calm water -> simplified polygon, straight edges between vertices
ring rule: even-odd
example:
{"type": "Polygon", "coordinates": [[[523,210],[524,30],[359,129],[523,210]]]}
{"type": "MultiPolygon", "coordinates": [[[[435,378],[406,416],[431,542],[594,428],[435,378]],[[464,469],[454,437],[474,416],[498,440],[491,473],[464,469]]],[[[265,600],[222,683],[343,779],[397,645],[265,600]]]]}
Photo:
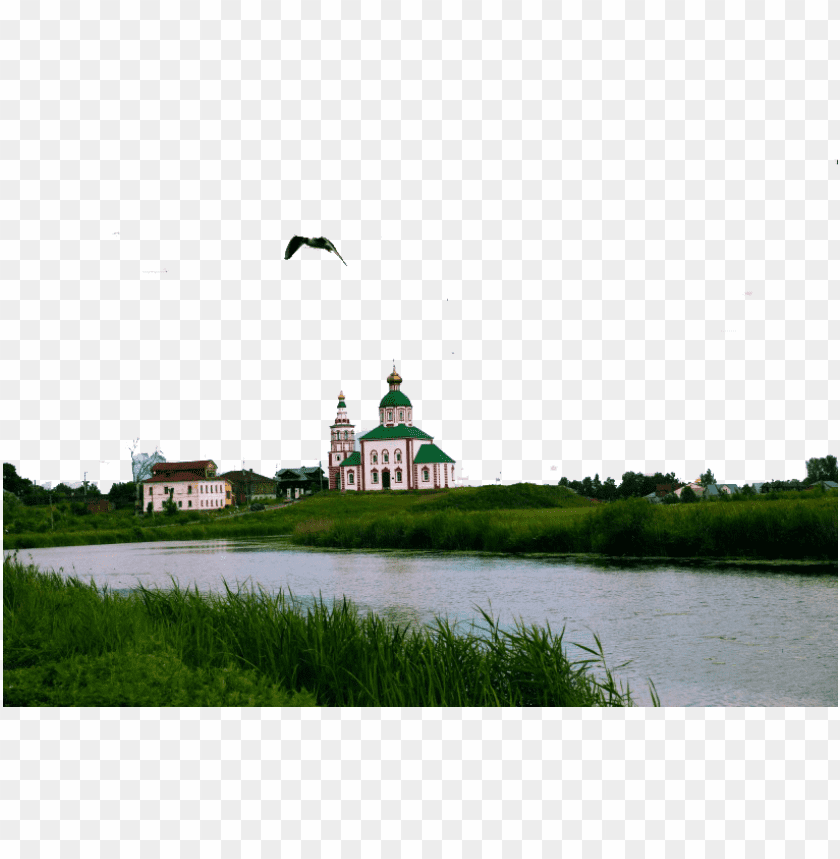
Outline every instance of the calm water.
{"type": "Polygon", "coordinates": [[[469,628],[469,621],[481,621],[475,605],[489,608],[508,630],[516,618],[560,631],[565,626],[564,646],[572,660],[587,655],[572,643],[594,646],[592,632],[599,634],[610,667],[633,660],[615,676],[628,683],[638,704],[650,703],[646,678],[654,680],[663,706],[838,706],[838,580],[836,575],[805,575],[790,571],[758,572],[743,568],[719,570],[666,566],[623,568],[588,565],[566,559],[518,558],[443,553],[313,550],[289,547],[281,538],[257,540],[153,543],[24,550],[19,559],[121,591],[138,585],[168,587],[173,576],[183,586],[197,585],[200,591],[223,591],[222,580],[308,598],[321,593],[327,601],[345,594],[363,611],[372,610],[391,620],[414,624],[430,623],[436,613],[469,628]]]}

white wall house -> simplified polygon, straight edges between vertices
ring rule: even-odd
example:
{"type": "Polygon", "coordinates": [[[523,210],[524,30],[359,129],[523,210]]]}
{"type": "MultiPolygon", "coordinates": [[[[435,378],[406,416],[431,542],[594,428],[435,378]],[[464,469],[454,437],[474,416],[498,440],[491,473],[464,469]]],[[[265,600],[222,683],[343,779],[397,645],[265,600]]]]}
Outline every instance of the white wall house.
{"type": "Polygon", "coordinates": [[[163,504],[170,496],[180,510],[196,510],[200,512],[210,512],[232,504],[232,485],[228,480],[216,476],[217,467],[212,460],[177,463],[158,463],[153,468],[153,476],[141,482],[142,508],[144,512],[148,509],[148,504],[152,503],[153,512],[163,512],[163,504]]]}

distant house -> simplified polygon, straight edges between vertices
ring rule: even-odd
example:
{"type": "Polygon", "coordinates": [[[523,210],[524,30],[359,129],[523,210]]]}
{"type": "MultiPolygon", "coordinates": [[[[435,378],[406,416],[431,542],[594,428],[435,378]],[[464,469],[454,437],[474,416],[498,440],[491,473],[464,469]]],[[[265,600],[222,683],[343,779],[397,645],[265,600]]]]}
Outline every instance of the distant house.
{"type": "MultiPolygon", "coordinates": [[[[704,489],[703,498],[719,498],[724,495],[733,496],[740,492],[740,488],[734,483],[722,483],[718,484],[711,484],[704,489]]],[[[756,492],[760,492],[760,488],[764,483],[754,483],[752,485],[756,492]]]]}
{"type": "Polygon", "coordinates": [[[328,482],[321,467],[302,467],[295,469],[288,468],[279,470],[275,476],[277,487],[277,497],[283,498],[294,499],[306,494],[310,494],[315,490],[321,488],[328,489],[328,482]]]}
{"type": "Polygon", "coordinates": [[[172,498],[179,509],[186,509],[208,512],[222,508],[229,504],[231,488],[230,482],[216,474],[218,466],[211,460],[157,463],[153,467],[153,476],[139,483],[143,511],[152,502],[153,512],[161,512],[166,498],[172,498]]]}
{"type": "Polygon", "coordinates": [[[838,482],[834,481],[826,480],[824,481],[818,481],[806,487],[806,490],[810,490],[815,488],[821,485],[826,489],[838,489],[838,482]]]}
{"type": "Polygon", "coordinates": [[[704,494],[704,487],[698,483],[691,483],[689,484],[684,484],[673,491],[676,496],[681,498],[683,492],[689,489],[694,492],[696,497],[702,497],[704,494]]]}
{"type": "Polygon", "coordinates": [[[232,487],[232,496],[231,503],[238,505],[260,501],[275,500],[277,496],[277,482],[275,478],[263,476],[251,470],[239,470],[226,472],[220,476],[229,481],[232,487]]]}

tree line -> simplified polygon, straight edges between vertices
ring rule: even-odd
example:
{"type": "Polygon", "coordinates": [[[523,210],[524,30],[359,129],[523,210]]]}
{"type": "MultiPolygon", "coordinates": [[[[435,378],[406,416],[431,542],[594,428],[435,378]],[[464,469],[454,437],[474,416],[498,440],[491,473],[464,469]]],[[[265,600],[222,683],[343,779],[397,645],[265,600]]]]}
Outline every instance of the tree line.
{"type": "MultiPolygon", "coordinates": [[[[671,490],[687,485],[689,481],[679,480],[673,471],[668,473],[657,472],[650,476],[635,472],[629,471],[622,475],[621,483],[617,485],[613,477],[601,482],[598,472],[593,478],[587,476],[582,480],[571,480],[562,476],[558,484],[569,488],[581,495],[604,502],[609,502],[628,498],[648,496],[660,487],[667,487],[671,490]]],[[[838,465],[836,456],[828,455],[821,458],[812,458],[806,461],[806,477],[801,479],[765,481],[761,489],[762,493],[793,490],[802,490],[819,481],[838,481],[838,465]]],[[[700,485],[705,487],[718,482],[711,470],[707,469],[700,479],[700,485]]],[[[746,484],[738,490],[748,495],[755,491],[752,484],[746,484]]],[[[688,495],[695,496],[692,492],[681,494],[688,495]]],[[[663,495],[669,491],[664,489],[663,495]]]]}

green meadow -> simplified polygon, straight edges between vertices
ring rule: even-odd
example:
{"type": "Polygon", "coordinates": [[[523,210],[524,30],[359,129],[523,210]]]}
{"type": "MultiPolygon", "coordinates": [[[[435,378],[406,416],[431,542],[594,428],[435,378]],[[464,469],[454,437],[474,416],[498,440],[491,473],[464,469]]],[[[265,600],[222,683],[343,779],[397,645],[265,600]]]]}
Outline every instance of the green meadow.
{"type": "Polygon", "coordinates": [[[29,508],[5,518],[4,549],[168,540],[235,539],[287,535],[292,543],[316,547],[455,551],[462,550],[507,553],[572,553],[635,557],[692,558],[698,557],[767,560],[837,560],[837,490],[778,493],[675,505],[652,504],[642,498],[597,505],[561,486],[513,485],[441,490],[376,492],[318,493],[286,508],[232,516],[225,513],[183,513],[137,517],[130,511],[79,516],[64,511],[59,521],[50,522],[48,508],[29,508]]]}
{"type": "MultiPolygon", "coordinates": [[[[563,633],[519,624],[513,633],[501,630],[491,614],[481,611],[487,628],[461,633],[439,618],[433,625],[413,630],[358,611],[347,599],[327,605],[322,598],[306,609],[293,596],[227,588],[221,596],[175,587],[166,590],[141,588],[123,596],[54,572],[43,572],[10,556],[3,563],[3,705],[12,707],[265,706],[571,706],[634,706],[631,696],[608,670],[597,636],[593,647],[577,645],[590,655],[572,662],[563,651],[563,633]]],[[[649,683],[652,701],[659,703],[653,683],[649,683]]]]}

